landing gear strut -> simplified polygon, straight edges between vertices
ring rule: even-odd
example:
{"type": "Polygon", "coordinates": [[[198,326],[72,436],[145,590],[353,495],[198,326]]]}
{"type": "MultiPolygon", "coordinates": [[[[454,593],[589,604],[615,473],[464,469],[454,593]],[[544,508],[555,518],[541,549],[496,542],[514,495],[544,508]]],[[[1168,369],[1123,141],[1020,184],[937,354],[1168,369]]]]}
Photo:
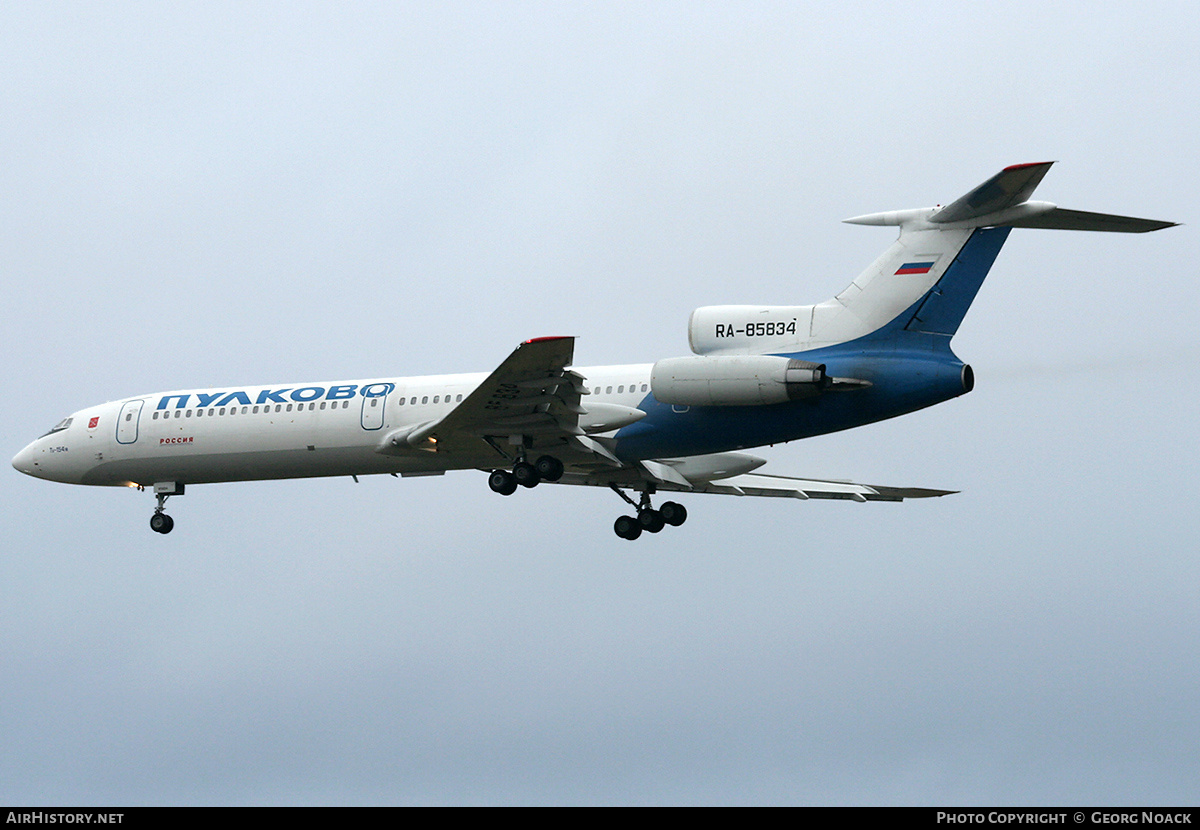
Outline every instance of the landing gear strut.
{"type": "Polygon", "coordinates": [[[609,485],[622,499],[635,508],[637,516],[620,516],[614,523],[614,531],[618,537],[632,541],[640,537],[643,531],[651,533],[659,533],[666,525],[677,526],[681,525],[686,521],[687,512],[683,505],[672,501],[664,502],[658,510],[654,509],[651,504],[652,487],[642,491],[640,502],[635,502],[616,485],[609,485]]]}

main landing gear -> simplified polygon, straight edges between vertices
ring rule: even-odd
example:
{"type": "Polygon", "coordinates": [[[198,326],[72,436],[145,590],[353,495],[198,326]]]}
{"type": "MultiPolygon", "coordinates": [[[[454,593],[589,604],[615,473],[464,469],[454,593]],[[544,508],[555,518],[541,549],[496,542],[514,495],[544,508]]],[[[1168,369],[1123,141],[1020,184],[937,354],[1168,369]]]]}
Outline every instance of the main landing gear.
{"type": "Polygon", "coordinates": [[[562,462],[552,456],[544,455],[531,464],[523,457],[514,465],[511,472],[501,469],[494,470],[489,476],[489,486],[493,491],[505,496],[513,494],[519,485],[528,488],[534,487],[542,481],[554,482],[560,480],[565,470],[562,462]]]}
{"type": "MultiPolygon", "coordinates": [[[[612,490],[635,509],[635,515],[618,517],[614,524],[614,531],[621,539],[636,540],[643,532],[658,533],[666,526],[681,526],[687,519],[687,510],[683,505],[672,501],[665,502],[656,510],[650,502],[654,487],[649,487],[641,493],[640,501],[636,502],[614,484],[609,484],[612,490]]],[[[557,482],[564,473],[563,463],[552,456],[544,455],[531,464],[523,455],[514,465],[511,472],[504,469],[496,469],[491,472],[488,479],[489,487],[495,492],[505,496],[513,494],[520,487],[532,488],[542,481],[557,482]]]]}
{"type": "Polygon", "coordinates": [[[184,495],[184,485],[176,482],[159,482],[154,484],[154,491],[157,501],[157,505],[150,521],[150,526],[153,531],[162,534],[170,533],[174,527],[174,520],[164,512],[164,504],[171,495],[184,495]]]}
{"type": "Polygon", "coordinates": [[[640,502],[635,502],[614,484],[609,486],[637,511],[635,516],[619,516],[614,523],[614,531],[618,537],[631,541],[639,538],[643,531],[651,533],[659,533],[666,525],[679,526],[686,522],[687,514],[686,508],[681,504],[671,501],[664,502],[659,509],[654,509],[651,504],[651,494],[649,490],[642,492],[640,502]]]}

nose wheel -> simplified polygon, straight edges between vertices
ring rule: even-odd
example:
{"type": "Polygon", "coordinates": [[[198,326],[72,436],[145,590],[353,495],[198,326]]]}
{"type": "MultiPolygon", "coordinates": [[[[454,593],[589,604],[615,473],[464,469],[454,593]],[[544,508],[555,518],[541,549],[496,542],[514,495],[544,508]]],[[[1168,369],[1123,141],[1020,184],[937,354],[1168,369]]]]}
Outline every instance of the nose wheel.
{"type": "Polygon", "coordinates": [[[162,512],[155,512],[150,519],[150,526],[152,530],[158,533],[165,534],[171,532],[174,526],[174,521],[170,516],[162,512]]]}

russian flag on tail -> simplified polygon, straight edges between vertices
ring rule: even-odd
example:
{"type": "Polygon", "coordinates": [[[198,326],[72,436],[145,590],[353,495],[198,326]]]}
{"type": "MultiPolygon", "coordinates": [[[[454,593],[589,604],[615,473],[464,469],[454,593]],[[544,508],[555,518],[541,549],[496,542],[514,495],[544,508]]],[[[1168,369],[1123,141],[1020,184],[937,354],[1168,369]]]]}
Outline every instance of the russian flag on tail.
{"type": "Polygon", "coordinates": [[[935,263],[934,261],[924,261],[922,262],[910,262],[902,264],[899,269],[895,272],[895,275],[905,275],[926,274],[932,269],[935,263]]]}

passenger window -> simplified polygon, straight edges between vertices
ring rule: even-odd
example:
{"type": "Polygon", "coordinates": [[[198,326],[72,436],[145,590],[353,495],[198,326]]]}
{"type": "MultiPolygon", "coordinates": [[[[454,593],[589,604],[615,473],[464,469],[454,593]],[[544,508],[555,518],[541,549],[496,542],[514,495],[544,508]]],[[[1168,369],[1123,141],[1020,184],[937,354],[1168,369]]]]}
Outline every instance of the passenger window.
{"type": "Polygon", "coordinates": [[[461,402],[463,398],[463,394],[458,394],[456,400],[457,402],[461,402]]]}
{"type": "Polygon", "coordinates": [[[606,392],[607,394],[611,394],[613,390],[613,386],[608,386],[606,392]]]}
{"type": "Polygon", "coordinates": [[[156,410],[152,415],[152,419],[157,420],[159,416],[159,414],[156,410]]]}
{"type": "Polygon", "coordinates": [[[291,412],[292,410],[292,404],[287,404],[286,409],[286,411],[291,412]]]}
{"type": "Polygon", "coordinates": [[[321,402],[320,405],[320,409],[325,411],[326,407],[326,402],[321,402]]]}
{"type": "Polygon", "coordinates": [[[427,404],[429,399],[428,396],[423,396],[422,399],[422,404],[427,404]]]}
{"type": "Polygon", "coordinates": [[[377,398],[371,398],[371,406],[373,407],[377,407],[378,405],[379,399],[377,398]]]}
{"type": "Polygon", "coordinates": [[[641,386],[641,391],[643,392],[647,392],[648,390],[647,384],[643,383],[641,386]]]}

